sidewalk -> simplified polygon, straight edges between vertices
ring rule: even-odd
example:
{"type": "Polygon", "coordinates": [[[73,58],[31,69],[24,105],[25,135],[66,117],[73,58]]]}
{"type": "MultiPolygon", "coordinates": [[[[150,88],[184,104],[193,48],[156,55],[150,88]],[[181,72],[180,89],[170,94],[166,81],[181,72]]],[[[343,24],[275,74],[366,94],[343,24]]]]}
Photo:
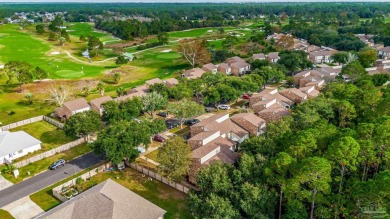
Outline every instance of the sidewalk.
{"type": "Polygon", "coordinates": [[[9,187],[13,185],[13,183],[12,183],[7,180],[1,175],[0,176],[0,191],[9,187]]]}

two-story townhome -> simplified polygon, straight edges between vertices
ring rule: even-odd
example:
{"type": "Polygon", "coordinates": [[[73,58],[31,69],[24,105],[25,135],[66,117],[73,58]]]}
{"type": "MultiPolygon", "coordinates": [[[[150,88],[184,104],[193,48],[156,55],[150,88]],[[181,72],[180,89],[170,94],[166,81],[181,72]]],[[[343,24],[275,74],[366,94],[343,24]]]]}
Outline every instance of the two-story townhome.
{"type": "Polygon", "coordinates": [[[192,68],[194,69],[190,69],[183,72],[182,77],[186,77],[188,79],[194,79],[201,78],[206,71],[202,70],[204,69],[196,68],[192,68]]]}
{"type": "Polygon", "coordinates": [[[390,59],[390,46],[389,46],[382,48],[378,50],[378,58],[385,60],[386,60],[390,59]]]}
{"type": "Polygon", "coordinates": [[[250,135],[254,136],[258,136],[264,133],[266,129],[266,121],[257,116],[253,113],[240,113],[233,115],[231,118],[231,120],[245,130],[249,132],[250,135]]]}
{"type": "Polygon", "coordinates": [[[228,75],[231,75],[232,71],[231,73],[232,70],[230,66],[228,65],[230,64],[224,63],[220,63],[222,64],[218,64],[218,72],[228,75]]]}
{"type": "Polygon", "coordinates": [[[331,56],[337,52],[336,50],[325,50],[321,51],[317,51],[311,52],[309,54],[309,60],[315,64],[325,63],[329,63],[332,62],[331,56]]]}
{"type": "Polygon", "coordinates": [[[69,101],[64,103],[62,107],[55,109],[54,113],[55,113],[56,116],[62,119],[68,119],[73,115],[77,113],[88,111],[91,109],[91,108],[87,101],[83,98],[80,98],[75,100],[69,101]]]}
{"type": "Polygon", "coordinates": [[[170,79],[166,79],[164,82],[165,85],[169,88],[175,86],[179,84],[179,81],[175,78],[168,78],[170,79]]]}
{"type": "Polygon", "coordinates": [[[267,57],[268,61],[272,63],[278,63],[276,62],[280,59],[279,54],[278,52],[272,52],[268,54],[267,57]]]}
{"type": "Polygon", "coordinates": [[[307,94],[302,92],[302,91],[296,88],[289,88],[281,90],[278,92],[283,96],[284,96],[289,99],[293,101],[297,104],[301,103],[308,99],[307,94]]]}
{"type": "Polygon", "coordinates": [[[203,65],[202,69],[207,72],[210,72],[214,74],[218,72],[218,66],[215,65],[211,63],[210,63],[203,65]]]}
{"type": "Polygon", "coordinates": [[[190,127],[190,134],[191,138],[187,141],[192,149],[192,156],[193,160],[189,174],[189,178],[190,182],[195,183],[196,181],[196,175],[200,168],[206,166],[215,161],[221,161],[225,163],[234,163],[238,156],[238,155],[235,151],[237,144],[242,142],[249,137],[249,132],[242,128],[231,120],[228,113],[224,113],[220,114],[217,114],[206,119],[190,127]]]}
{"type": "Polygon", "coordinates": [[[91,100],[90,103],[92,109],[101,115],[103,114],[103,110],[104,110],[102,106],[102,104],[108,102],[108,101],[112,101],[112,98],[109,96],[105,96],[95,99],[91,100]]]}

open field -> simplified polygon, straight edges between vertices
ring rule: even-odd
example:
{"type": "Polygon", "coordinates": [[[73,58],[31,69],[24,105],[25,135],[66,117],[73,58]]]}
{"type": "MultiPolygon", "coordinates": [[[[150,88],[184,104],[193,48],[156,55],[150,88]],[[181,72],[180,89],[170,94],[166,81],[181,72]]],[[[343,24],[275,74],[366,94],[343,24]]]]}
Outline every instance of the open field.
{"type": "MultiPolygon", "coordinates": [[[[175,218],[191,218],[188,207],[186,204],[186,195],[162,183],[155,180],[150,181],[147,177],[143,177],[140,173],[134,170],[128,168],[121,172],[117,171],[105,172],[93,176],[91,180],[85,182],[80,186],[82,190],[84,190],[102,182],[110,178],[143,197],[167,211],[164,218],[168,219],[175,218]]],[[[56,199],[52,194],[51,189],[61,184],[57,182],[57,184],[47,188],[30,196],[30,198],[44,210],[46,211],[62,203],[56,199]]]]}
{"type": "Polygon", "coordinates": [[[110,34],[109,33],[100,31],[94,30],[93,25],[95,24],[91,23],[70,23],[69,26],[68,31],[69,35],[73,35],[74,36],[79,37],[82,35],[86,36],[91,35],[99,38],[102,42],[111,41],[120,41],[120,39],[116,38],[110,34]]]}
{"type": "Polygon", "coordinates": [[[75,139],[69,137],[65,135],[65,132],[61,129],[58,128],[51,124],[44,121],[41,121],[37,122],[22,126],[9,130],[12,131],[25,131],[25,132],[42,141],[42,149],[34,153],[25,156],[19,159],[21,160],[31,156],[33,156],[33,154],[41,153],[52,149],[75,140],[75,139]]]}
{"type": "Polygon", "coordinates": [[[63,159],[67,161],[71,160],[77,157],[87,153],[91,151],[90,146],[86,143],[79,145],[68,150],[60,153],[58,153],[50,157],[42,159],[42,160],[32,163],[21,168],[19,168],[20,175],[16,178],[11,174],[3,174],[4,178],[8,180],[13,183],[17,183],[22,181],[27,178],[35,175],[43,171],[48,170],[49,166],[56,161],[60,159],[63,159]]]}

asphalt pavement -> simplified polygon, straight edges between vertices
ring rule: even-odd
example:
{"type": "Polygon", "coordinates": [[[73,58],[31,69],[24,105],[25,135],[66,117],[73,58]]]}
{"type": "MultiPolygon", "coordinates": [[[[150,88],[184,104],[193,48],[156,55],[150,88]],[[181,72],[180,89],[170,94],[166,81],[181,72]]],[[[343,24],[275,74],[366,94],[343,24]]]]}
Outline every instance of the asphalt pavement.
{"type": "Polygon", "coordinates": [[[9,187],[5,189],[0,191],[0,208],[5,206],[11,203],[24,197],[39,191],[49,186],[67,178],[88,168],[102,161],[102,158],[98,157],[98,156],[91,152],[75,159],[65,164],[66,165],[55,170],[49,170],[9,187]]]}

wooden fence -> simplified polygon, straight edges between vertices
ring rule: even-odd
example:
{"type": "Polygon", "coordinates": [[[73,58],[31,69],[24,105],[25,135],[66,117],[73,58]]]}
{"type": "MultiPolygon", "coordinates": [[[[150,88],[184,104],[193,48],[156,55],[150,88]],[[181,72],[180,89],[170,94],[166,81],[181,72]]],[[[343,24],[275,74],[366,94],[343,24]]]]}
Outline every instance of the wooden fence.
{"type": "Polygon", "coordinates": [[[136,164],[132,163],[126,163],[126,165],[142,173],[159,181],[176,189],[184,193],[188,194],[190,190],[190,188],[182,184],[176,182],[170,181],[166,178],[148,169],[136,164]]]}
{"type": "Polygon", "coordinates": [[[43,120],[57,127],[62,129],[64,125],[64,124],[57,121],[46,116],[39,116],[35,117],[20,121],[11,124],[5,125],[0,127],[0,131],[6,131],[15,128],[25,125],[41,121],[43,120]]]}
{"type": "Polygon", "coordinates": [[[68,199],[60,193],[63,191],[72,186],[76,185],[76,182],[77,178],[81,178],[84,181],[99,173],[104,171],[106,169],[112,167],[112,164],[110,163],[106,163],[85,173],[82,175],[60,185],[52,189],[53,195],[58,199],[63,202],[67,201],[68,199]]]}
{"type": "Polygon", "coordinates": [[[54,155],[57,153],[58,153],[62,152],[79,145],[85,142],[85,138],[81,138],[77,140],[76,141],[70,142],[61,146],[57,147],[53,149],[39,154],[29,158],[13,164],[16,168],[20,168],[29,164],[43,159],[54,155]]]}

